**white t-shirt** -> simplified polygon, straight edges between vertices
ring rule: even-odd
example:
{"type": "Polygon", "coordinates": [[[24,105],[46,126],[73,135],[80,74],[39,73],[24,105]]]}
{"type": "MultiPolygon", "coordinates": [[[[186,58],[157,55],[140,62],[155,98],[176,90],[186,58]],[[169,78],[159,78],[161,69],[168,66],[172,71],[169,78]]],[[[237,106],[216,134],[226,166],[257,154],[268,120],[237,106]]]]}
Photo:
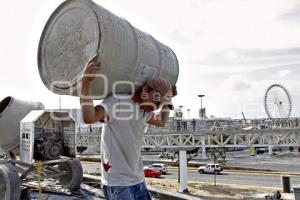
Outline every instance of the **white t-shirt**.
{"type": "Polygon", "coordinates": [[[103,126],[101,140],[101,150],[102,172],[102,184],[109,186],[129,186],[144,182],[144,177],[143,166],[141,158],[141,147],[143,143],[144,131],[148,114],[141,109],[132,100],[128,95],[120,95],[116,96],[111,96],[105,99],[101,104],[107,112],[109,119],[103,126]]]}

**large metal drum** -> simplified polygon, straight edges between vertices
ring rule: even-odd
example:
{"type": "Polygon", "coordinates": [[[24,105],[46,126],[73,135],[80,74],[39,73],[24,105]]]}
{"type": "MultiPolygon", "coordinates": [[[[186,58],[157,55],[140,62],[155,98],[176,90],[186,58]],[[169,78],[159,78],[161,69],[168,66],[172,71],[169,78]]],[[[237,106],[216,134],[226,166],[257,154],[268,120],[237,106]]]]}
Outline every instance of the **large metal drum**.
{"type": "Polygon", "coordinates": [[[148,80],[155,77],[160,77],[169,81],[172,85],[176,84],[178,78],[179,70],[178,62],[176,56],[172,50],[152,37],[152,36],[139,30],[131,25],[128,21],[113,14],[107,10],[89,0],[67,0],[58,7],[51,16],[46,25],[41,36],[38,53],[38,63],[40,75],[42,80],[48,89],[57,94],[80,95],[80,81],[86,62],[98,52],[102,67],[100,76],[93,80],[91,87],[91,92],[95,99],[101,99],[113,93],[131,93],[136,90],[148,80]]]}
{"type": "Polygon", "coordinates": [[[11,151],[15,149],[19,144],[20,140],[20,121],[32,110],[39,110],[44,109],[44,108],[43,104],[39,103],[27,102],[16,99],[12,97],[7,97],[1,101],[0,104],[0,149],[3,151],[11,151]]]}

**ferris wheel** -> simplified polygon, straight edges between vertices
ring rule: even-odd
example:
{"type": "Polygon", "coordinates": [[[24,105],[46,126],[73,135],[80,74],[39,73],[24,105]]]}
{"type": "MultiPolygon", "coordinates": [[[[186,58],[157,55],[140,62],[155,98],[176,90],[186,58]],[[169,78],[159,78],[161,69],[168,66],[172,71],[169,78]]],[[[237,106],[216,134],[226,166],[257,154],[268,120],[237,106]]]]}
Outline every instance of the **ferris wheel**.
{"type": "Polygon", "coordinates": [[[264,99],[264,104],[265,110],[270,119],[283,118],[287,119],[290,117],[292,109],[292,100],[287,88],[280,84],[273,84],[267,88],[264,99]]]}

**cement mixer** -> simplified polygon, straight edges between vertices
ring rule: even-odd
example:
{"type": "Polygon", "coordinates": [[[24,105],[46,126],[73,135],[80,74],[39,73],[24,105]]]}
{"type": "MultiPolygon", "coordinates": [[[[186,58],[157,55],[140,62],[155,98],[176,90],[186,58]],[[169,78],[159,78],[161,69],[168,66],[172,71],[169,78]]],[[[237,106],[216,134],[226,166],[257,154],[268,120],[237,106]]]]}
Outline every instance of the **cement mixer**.
{"type": "Polygon", "coordinates": [[[123,93],[130,94],[139,89],[146,81],[155,77],[163,78],[167,80],[174,86],[177,82],[179,71],[179,65],[175,54],[170,48],[155,39],[150,35],[139,30],[133,26],[126,20],[115,15],[90,0],[67,0],[58,7],[53,13],[49,19],[43,31],[40,41],[38,52],[38,65],[41,78],[46,87],[53,92],[58,94],[80,96],[81,78],[86,62],[96,54],[99,54],[99,59],[102,67],[101,72],[93,82],[91,86],[91,94],[94,99],[101,99],[113,93],[123,93]]]}
{"type": "Polygon", "coordinates": [[[26,102],[9,96],[9,97],[4,98],[0,103],[0,139],[1,137],[0,143],[0,147],[2,150],[7,152],[12,151],[18,146],[20,142],[19,137],[20,125],[20,121],[32,110],[37,110],[44,109],[44,108],[43,104],[39,103],[30,102],[26,102]]]}
{"type": "Polygon", "coordinates": [[[76,124],[76,120],[66,111],[51,111],[44,110],[44,106],[40,103],[27,102],[16,99],[12,97],[8,97],[0,102],[0,148],[6,153],[0,156],[0,200],[19,200],[21,193],[21,182],[25,183],[39,176],[42,180],[50,177],[57,178],[62,186],[71,190],[79,189],[83,178],[83,173],[81,163],[76,157],[76,138],[75,134],[76,124]],[[18,157],[13,153],[18,151],[18,157]]]}

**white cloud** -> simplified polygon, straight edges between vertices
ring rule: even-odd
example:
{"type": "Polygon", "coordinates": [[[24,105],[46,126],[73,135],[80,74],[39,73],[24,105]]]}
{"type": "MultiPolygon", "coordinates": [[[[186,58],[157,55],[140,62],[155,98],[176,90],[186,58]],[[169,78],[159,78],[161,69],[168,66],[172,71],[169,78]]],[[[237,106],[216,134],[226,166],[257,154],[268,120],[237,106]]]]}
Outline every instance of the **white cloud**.
{"type": "Polygon", "coordinates": [[[239,56],[237,52],[233,51],[229,51],[225,54],[225,58],[229,60],[235,60],[239,58],[239,56]]]}
{"type": "Polygon", "coordinates": [[[244,76],[240,75],[231,75],[229,78],[225,79],[221,85],[222,85],[222,87],[235,91],[238,91],[247,90],[251,88],[251,84],[249,80],[244,76]]]}
{"type": "MultiPolygon", "coordinates": [[[[171,47],[177,54],[180,65],[180,72],[178,84],[179,93],[175,100],[176,105],[182,104],[191,109],[191,115],[196,117],[200,103],[197,94],[202,93],[206,94],[204,101],[209,115],[240,117],[240,111],[244,110],[248,117],[264,116],[263,109],[261,112],[262,98],[265,88],[275,80],[291,86],[295,104],[300,102],[298,83],[293,72],[282,65],[300,62],[298,51],[300,44],[300,27],[294,23],[290,23],[279,18],[284,14],[294,10],[296,0],[275,1],[271,0],[251,0],[246,1],[236,0],[194,0],[180,1],[166,0],[162,1],[130,0],[125,1],[113,0],[94,0],[115,14],[126,19],[134,26],[152,35],[157,39],[171,47]],[[261,75],[259,69],[272,67],[272,72],[261,75]],[[278,67],[274,71],[274,66],[278,67]]],[[[1,77],[0,81],[2,97],[15,94],[19,97],[43,102],[48,107],[58,107],[58,96],[48,91],[41,81],[38,72],[36,55],[40,34],[47,19],[62,0],[28,0],[23,2],[19,1],[4,1],[0,9],[0,23],[3,28],[0,39],[1,77]]],[[[63,97],[63,106],[78,106],[78,99],[71,97],[63,97]]],[[[295,115],[300,115],[299,105],[295,105],[298,109],[295,115]]]]}
{"type": "Polygon", "coordinates": [[[285,77],[290,74],[291,74],[291,71],[289,70],[281,70],[277,72],[277,74],[270,76],[273,78],[281,78],[285,77]]]}

